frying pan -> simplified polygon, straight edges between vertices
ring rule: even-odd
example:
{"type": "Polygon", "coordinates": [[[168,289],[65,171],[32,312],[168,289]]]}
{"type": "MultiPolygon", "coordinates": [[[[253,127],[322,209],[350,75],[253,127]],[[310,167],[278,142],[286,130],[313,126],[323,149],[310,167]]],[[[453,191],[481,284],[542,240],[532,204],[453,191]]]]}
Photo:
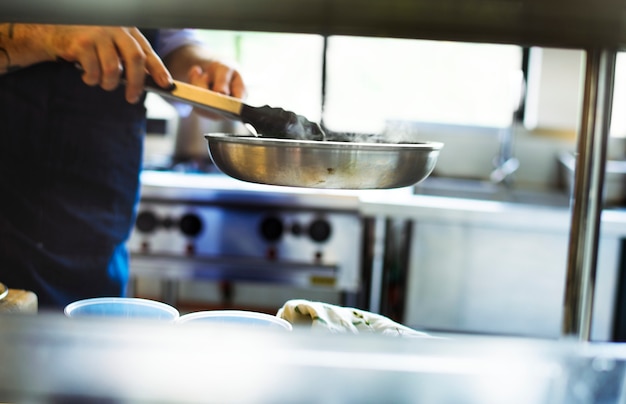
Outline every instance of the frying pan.
{"type": "Polygon", "coordinates": [[[165,89],[148,82],[146,88],[161,95],[214,111],[226,116],[251,124],[257,131],[257,136],[239,136],[228,134],[206,134],[210,155],[217,168],[229,176],[244,181],[263,184],[312,188],[341,189],[387,189],[413,185],[425,179],[433,170],[443,144],[435,142],[399,143],[348,141],[349,137],[334,133],[334,140],[329,140],[319,126],[292,112],[277,108],[249,106],[238,99],[175,80],[171,88],[165,89]]]}
{"type": "Polygon", "coordinates": [[[263,184],[311,188],[338,189],[386,189],[410,186],[425,179],[433,170],[443,144],[435,142],[397,144],[336,141],[320,141],[264,138],[251,136],[239,136],[228,134],[207,134],[208,150],[215,165],[224,173],[234,178],[244,181],[263,184]]]}

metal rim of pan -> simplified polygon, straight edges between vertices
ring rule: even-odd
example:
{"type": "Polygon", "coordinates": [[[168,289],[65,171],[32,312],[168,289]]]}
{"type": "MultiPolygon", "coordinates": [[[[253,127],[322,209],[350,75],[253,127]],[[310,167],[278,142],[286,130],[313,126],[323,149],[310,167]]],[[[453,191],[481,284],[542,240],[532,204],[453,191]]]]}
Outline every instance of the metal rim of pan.
{"type": "Polygon", "coordinates": [[[443,148],[443,143],[437,142],[396,143],[377,143],[355,142],[303,140],[261,137],[223,134],[206,134],[206,138],[225,142],[249,145],[262,145],[315,147],[324,148],[365,148],[374,150],[389,149],[414,149],[437,150],[443,148]]]}

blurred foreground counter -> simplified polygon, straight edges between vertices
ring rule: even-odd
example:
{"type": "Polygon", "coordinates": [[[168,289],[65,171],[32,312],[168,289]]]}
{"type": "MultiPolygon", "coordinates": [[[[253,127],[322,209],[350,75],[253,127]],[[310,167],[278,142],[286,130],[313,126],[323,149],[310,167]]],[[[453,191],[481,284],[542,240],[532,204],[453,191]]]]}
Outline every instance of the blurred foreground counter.
{"type": "Polygon", "coordinates": [[[349,335],[330,335],[297,328],[292,332],[275,332],[238,328],[211,328],[206,324],[185,325],[121,320],[78,320],[44,313],[37,315],[0,315],[0,402],[41,402],[105,400],[115,402],[249,402],[260,403],[291,402],[376,402],[413,403],[417,402],[492,403],[576,403],[617,402],[622,399],[626,349],[623,345],[460,335],[448,335],[435,338],[400,338],[369,334],[349,335]]]}

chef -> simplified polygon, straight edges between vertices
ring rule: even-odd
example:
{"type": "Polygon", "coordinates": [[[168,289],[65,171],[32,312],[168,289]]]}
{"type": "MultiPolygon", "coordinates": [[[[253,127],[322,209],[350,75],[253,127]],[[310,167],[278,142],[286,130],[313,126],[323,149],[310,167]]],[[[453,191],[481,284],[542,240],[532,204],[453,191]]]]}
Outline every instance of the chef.
{"type": "Polygon", "coordinates": [[[131,27],[61,26],[5,23],[0,26],[0,281],[10,288],[30,290],[37,295],[40,309],[59,309],[72,301],[91,297],[124,295],[129,276],[128,254],[124,245],[134,222],[138,194],[146,111],[143,104],[145,75],[149,74],[159,86],[168,87],[173,78],[236,97],[243,97],[245,85],[236,69],[215,59],[191,30],[141,30],[131,27]]]}

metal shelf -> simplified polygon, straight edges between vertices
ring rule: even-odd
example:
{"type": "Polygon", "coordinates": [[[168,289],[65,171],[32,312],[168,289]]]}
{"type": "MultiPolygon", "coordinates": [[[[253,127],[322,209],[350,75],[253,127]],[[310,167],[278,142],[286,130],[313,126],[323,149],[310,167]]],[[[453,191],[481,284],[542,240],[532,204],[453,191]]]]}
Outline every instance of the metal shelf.
{"type": "Polygon", "coordinates": [[[588,48],[601,46],[626,47],[626,3],[613,0],[582,1],[548,0],[186,0],[179,2],[168,0],[110,0],[103,2],[76,0],[23,0],[3,3],[0,8],[3,21],[12,22],[69,23],[111,25],[131,25],[149,28],[201,28],[254,31],[288,32],[430,39],[560,47],[588,48]]]}

